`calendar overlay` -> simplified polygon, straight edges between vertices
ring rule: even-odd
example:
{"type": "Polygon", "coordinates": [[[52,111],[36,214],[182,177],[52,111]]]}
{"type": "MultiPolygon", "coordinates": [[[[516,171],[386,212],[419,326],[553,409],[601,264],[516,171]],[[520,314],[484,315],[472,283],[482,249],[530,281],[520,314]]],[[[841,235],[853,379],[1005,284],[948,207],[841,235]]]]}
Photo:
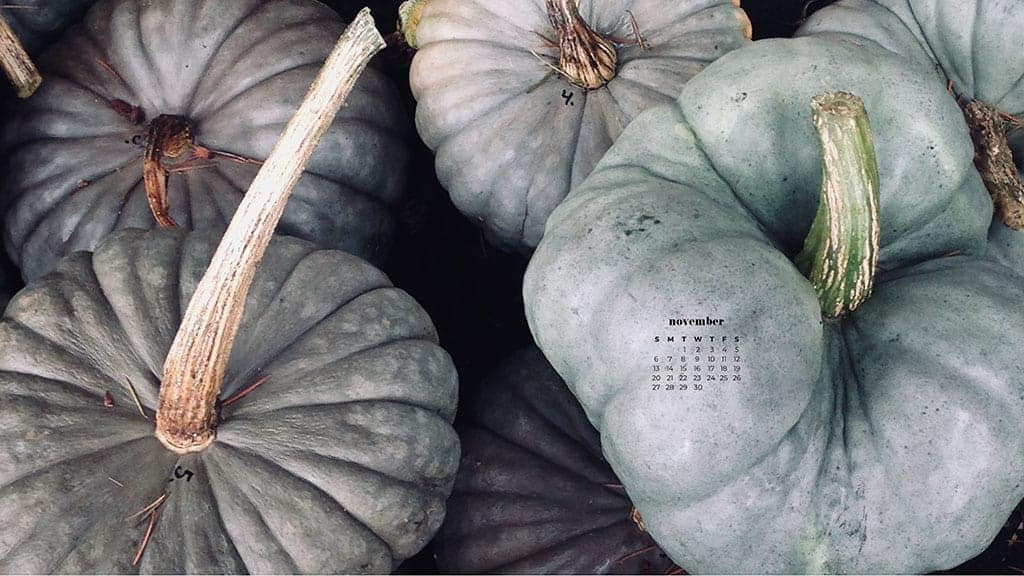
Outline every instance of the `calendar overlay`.
{"type": "Polygon", "coordinates": [[[650,336],[650,353],[646,361],[647,367],[646,384],[653,393],[698,393],[713,390],[717,387],[741,385],[747,377],[744,359],[748,342],[746,336],[730,330],[726,319],[703,316],[690,318],[679,317],[667,318],[661,327],[650,336]]]}

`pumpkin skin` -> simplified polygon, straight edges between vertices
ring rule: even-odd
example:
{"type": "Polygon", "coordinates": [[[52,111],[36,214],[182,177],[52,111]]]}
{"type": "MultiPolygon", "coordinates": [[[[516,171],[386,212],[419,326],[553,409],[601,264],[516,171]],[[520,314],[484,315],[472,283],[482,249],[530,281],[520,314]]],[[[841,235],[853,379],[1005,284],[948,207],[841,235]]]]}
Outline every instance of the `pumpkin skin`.
{"type": "MultiPolygon", "coordinates": [[[[35,96],[10,108],[0,139],[0,156],[6,156],[0,193],[7,208],[5,245],[27,280],[47,272],[65,253],[94,249],[113,229],[155,227],[141,177],[148,122],[162,113],[189,117],[198,144],[258,161],[266,158],[345,24],[327,7],[309,0],[184,1],[104,0],[90,10],[83,25],[72,29],[38,59],[46,82],[35,96]],[[145,119],[137,125],[111,107],[115,99],[141,108],[145,119]]],[[[369,68],[321,142],[286,209],[278,231],[381,263],[385,255],[394,223],[391,209],[403,190],[407,157],[405,117],[395,87],[379,70],[369,68]]],[[[170,214],[179,226],[189,229],[223,228],[260,165],[216,156],[190,171],[174,173],[175,159],[167,179],[170,214]]]]}
{"type": "Polygon", "coordinates": [[[476,0],[429,0],[416,31],[418,49],[410,70],[410,86],[417,101],[416,124],[422,140],[436,152],[435,168],[439,179],[461,212],[481,224],[491,243],[505,250],[531,251],[540,239],[547,216],[592,169],[629,121],[646,108],[671,101],[688,79],[724,53],[744,45],[750,38],[749,22],[743,12],[729,0],[689,0],[681,3],[652,0],[583,0],[580,4],[581,17],[605,38],[634,39],[628,11],[634,15],[649,51],[632,44],[618,46],[618,74],[600,90],[587,91],[556,75],[530,51],[556,62],[558,49],[545,47],[544,36],[554,41],[555,33],[547,17],[544,0],[521,0],[499,3],[476,0]]]}
{"type": "Polygon", "coordinates": [[[189,299],[216,246],[217,232],[133,231],[118,232],[93,254],[77,253],[14,297],[0,326],[0,477],[0,570],[5,572],[198,573],[388,572],[425,545],[440,524],[458,463],[458,441],[450,424],[455,412],[457,381],[451,358],[436,345],[436,333],[424,310],[376,269],[346,252],[318,250],[306,241],[282,237],[272,240],[255,278],[221,393],[227,399],[261,373],[271,378],[236,403],[223,407],[215,444],[201,453],[180,457],[164,448],[153,435],[153,422],[139,415],[124,381],[131,380],[150,419],[153,415],[163,361],[189,299]],[[130,566],[147,524],[124,521],[166,491],[170,496],[160,509],[154,532],[137,569],[130,566]],[[104,407],[104,393],[112,394],[114,407],[104,407]]]}
{"type": "Polygon", "coordinates": [[[598,433],[589,423],[581,407],[537,348],[532,347],[515,354],[481,385],[480,393],[461,408],[465,421],[458,429],[462,447],[462,458],[445,521],[434,544],[437,565],[443,573],[600,574],[668,573],[673,564],[630,519],[632,504],[621,489],[617,478],[602,457],[598,433]]]}
{"type": "Polygon", "coordinates": [[[676,104],[647,113],[629,127],[592,175],[553,215],[525,277],[524,294],[529,323],[539,346],[575,394],[600,434],[604,455],[629,492],[651,535],[676,563],[693,572],[770,572],[909,573],[952,567],[982,551],[1024,494],[1024,375],[1016,343],[1024,340],[1024,281],[1007,268],[981,258],[991,217],[991,202],[972,163],[972,145],[955,103],[931,75],[879,47],[815,37],[780,41],[767,40],[725,56],[688,84],[676,104]],[[821,184],[821,151],[809,116],[812,96],[839,89],[862,97],[872,126],[880,176],[881,270],[872,295],[856,312],[824,323],[815,291],[792,263],[815,215],[821,184]],[[743,338],[742,383],[705,384],[705,391],[667,395],[650,389],[653,336],[672,333],[666,318],[724,318],[723,332],[743,338]]]}
{"type": "Polygon", "coordinates": [[[8,6],[0,8],[15,34],[29,53],[35,53],[41,49],[69,25],[79,19],[96,0],[17,0],[17,2],[10,2],[15,8],[8,6]]]}
{"type": "MultiPolygon", "coordinates": [[[[986,2],[979,0],[948,2],[937,0],[842,0],[813,14],[796,32],[796,36],[839,35],[860,42],[871,42],[911,60],[924,68],[933,70],[944,86],[948,81],[956,92],[965,98],[979,100],[1003,112],[1020,117],[1024,112],[1024,59],[1019,56],[1019,48],[1024,41],[1024,5],[1014,2],[986,2]]],[[[997,222],[993,224],[991,235],[991,256],[1024,273],[1024,233],[1014,231],[997,222]]],[[[1020,134],[1010,136],[1010,143],[1018,168],[1024,156],[1024,146],[1020,134]]]]}

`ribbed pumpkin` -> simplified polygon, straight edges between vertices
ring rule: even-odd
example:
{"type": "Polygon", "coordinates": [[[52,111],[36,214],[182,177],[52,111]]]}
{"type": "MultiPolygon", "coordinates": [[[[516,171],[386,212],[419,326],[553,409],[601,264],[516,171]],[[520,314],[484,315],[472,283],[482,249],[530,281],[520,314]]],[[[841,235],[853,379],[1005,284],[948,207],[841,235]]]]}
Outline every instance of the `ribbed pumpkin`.
{"type": "Polygon", "coordinates": [[[463,456],[444,524],[434,544],[438,566],[443,573],[599,574],[666,574],[675,568],[640,526],[625,491],[602,456],[599,437],[571,393],[535,346],[514,355],[482,383],[473,399],[460,407],[463,424],[458,428],[463,456]]]}
{"type": "MultiPolygon", "coordinates": [[[[102,0],[89,11],[83,25],[75,27],[37,59],[46,82],[32,98],[9,107],[0,127],[0,191],[6,210],[5,245],[27,280],[48,271],[61,256],[77,250],[93,250],[110,231],[125,228],[152,228],[160,222],[192,229],[223,227],[344,26],[332,9],[312,0],[102,0]],[[146,181],[165,182],[166,198],[147,196],[146,181]],[[144,180],[146,162],[158,170],[144,180]]],[[[371,68],[365,73],[318,148],[281,221],[279,231],[381,262],[389,245],[393,223],[392,208],[404,188],[408,130],[395,87],[381,72],[371,68]]]]}
{"type": "Polygon", "coordinates": [[[308,242],[280,237],[271,244],[255,278],[223,386],[216,443],[198,454],[181,456],[169,451],[153,436],[153,418],[164,359],[187,303],[217,244],[219,234],[156,230],[118,232],[94,253],[76,253],[16,295],[0,325],[0,521],[0,571],[7,573],[202,573],[387,572],[423,547],[440,525],[458,462],[458,441],[451,425],[458,393],[451,358],[437,346],[435,329],[422,309],[375,268],[344,252],[319,250],[308,242]],[[130,565],[147,530],[145,509],[165,495],[153,533],[137,568],[130,565]],[[266,381],[236,402],[231,397],[264,376],[266,381]]]}
{"type": "MultiPolygon", "coordinates": [[[[651,535],[678,564],[693,572],[774,572],[907,573],[953,567],[983,550],[1024,495],[1024,367],[1017,343],[1024,341],[1024,277],[984,258],[992,204],[972,161],[972,144],[960,110],[934,74],[874,45],[819,37],[759,42],[725,56],[687,84],[675,105],[648,112],[630,125],[592,174],[553,215],[525,278],[527,316],[539,346],[565,380],[600,433],[604,454],[629,492],[651,535]],[[680,354],[683,335],[741,338],[740,380],[705,382],[702,389],[654,390],[651,380],[655,354],[680,354]],[[801,261],[808,246],[871,249],[878,261],[858,260],[857,274],[877,273],[871,294],[854,284],[863,301],[855,310],[825,315],[820,284],[808,282],[801,261]],[[811,114],[813,98],[832,90],[861,96],[875,144],[855,150],[873,165],[847,163],[832,139],[819,144],[811,114]],[[860,178],[877,175],[873,242],[859,228],[860,213],[825,208],[846,203],[833,177],[835,165],[860,178]],[[670,319],[723,320],[705,329],[670,319]],[[822,214],[855,225],[821,228],[822,214]],[[858,242],[829,244],[832,234],[858,242]],[[670,334],[678,339],[671,345],[653,338],[670,334]]],[[[830,276],[846,280],[846,267],[830,276]]]]}
{"type": "Polygon", "coordinates": [[[416,121],[421,139],[436,152],[436,172],[461,212],[480,224],[494,244],[508,250],[532,251],[542,235],[545,220],[573,186],[582,181],[631,119],[646,108],[671,101],[686,81],[718,57],[745,44],[750,37],[750,24],[737,2],[726,0],[519,0],[499,2],[480,0],[426,0],[415,34],[417,50],[410,72],[410,84],[417,100],[416,121]]]}

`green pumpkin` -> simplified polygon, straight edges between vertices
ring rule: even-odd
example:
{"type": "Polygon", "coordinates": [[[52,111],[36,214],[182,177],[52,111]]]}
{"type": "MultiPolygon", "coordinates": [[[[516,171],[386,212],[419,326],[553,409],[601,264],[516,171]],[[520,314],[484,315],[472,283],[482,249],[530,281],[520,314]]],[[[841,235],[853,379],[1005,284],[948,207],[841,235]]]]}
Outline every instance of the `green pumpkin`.
{"type": "Polygon", "coordinates": [[[598,433],[588,422],[583,410],[540,352],[533,346],[512,356],[484,381],[472,400],[460,406],[462,457],[453,493],[448,503],[445,521],[434,543],[435,557],[442,573],[596,574],[667,574],[675,568],[632,517],[632,504],[602,455],[598,433]]]}
{"type": "Polygon", "coordinates": [[[743,573],[785,572],[902,573],[950,568],[982,551],[1024,494],[1024,367],[1018,344],[1024,340],[1024,280],[1005,266],[983,259],[993,208],[972,160],[972,145],[959,108],[933,74],[877,46],[829,37],[761,41],[725,56],[688,83],[675,104],[646,113],[631,124],[588,179],[555,211],[526,274],[524,294],[528,320],[538,345],[572,390],[601,436],[604,455],[622,481],[655,539],[677,564],[692,572],[743,573]],[[862,97],[874,135],[879,181],[880,251],[874,292],[856,311],[825,321],[814,287],[793,264],[817,211],[822,182],[822,151],[809,116],[812,96],[839,89],[862,97]],[[741,339],[740,380],[704,382],[702,389],[652,390],[653,355],[680,353],[682,335],[741,339]],[[722,320],[713,326],[671,325],[674,319],[722,320]]]}
{"type": "Polygon", "coordinates": [[[78,253],[62,261],[55,271],[24,288],[12,301],[0,325],[0,537],[0,573],[328,573],[389,572],[424,546],[440,526],[458,463],[458,440],[451,426],[457,395],[456,373],[425,312],[375,268],[344,252],[320,250],[306,241],[281,237],[272,240],[254,280],[221,392],[220,418],[215,442],[202,452],[182,456],[171,452],[154,436],[152,420],[165,358],[185,308],[218,242],[218,232],[134,231],[117,232],[94,253],[78,253]],[[147,546],[133,567],[147,528],[147,507],[164,496],[147,546]],[[238,393],[263,375],[265,382],[242,397],[238,393]],[[137,407],[128,382],[138,394],[137,407]]]}
{"type": "Polygon", "coordinates": [[[436,153],[436,173],[458,209],[481,226],[492,243],[506,250],[531,251],[540,239],[546,219],[573,186],[583,181],[627,124],[644,109],[671,101],[686,81],[722,54],[748,43],[751,28],[745,13],[732,0],[520,0],[497,2],[481,0],[427,0],[414,33],[418,50],[410,70],[410,85],[417,101],[416,122],[421,139],[436,153]],[[563,67],[568,48],[561,43],[552,15],[558,10],[575,13],[576,38],[588,38],[599,45],[597,58],[603,58],[602,78],[582,80],[583,74],[563,67]]]}
{"type": "MultiPolygon", "coordinates": [[[[1016,2],[986,2],[982,0],[951,1],[935,0],[842,0],[815,13],[797,31],[796,36],[841,36],[861,43],[870,42],[909,59],[923,68],[934,71],[937,80],[964,101],[977,100],[1003,113],[1018,117],[1024,116],[1024,59],[1020,55],[1020,47],[1024,42],[1024,4],[1016,2]]],[[[1024,233],[995,223],[991,233],[992,256],[1024,273],[1024,233]]],[[[1024,142],[1019,131],[1010,133],[1010,145],[1018,170],[1024,158],[1024,142]]]]}
{"type": "MultiPolygon", "coordinates": [[[[5,244],[10,257],[28,281],[49,271],[62,256],[80,250],[92,250],[113,230],[157,227],[144,184],[144,158],[160,117],[183,116],[196,145],[215,151],[208,159],[194,149],[175,155],[169,144],[156,152],[166,171],[168,214],[175,224],[187,229],[223,228],[346,24],[330,8],[311,0],[104,0],[93,5],[81,26],[75,26],[36,60],[46,81],[32,98],[8,106],[0,121],[0,203],[5,209],[5,244]]],[[[347,103],[325,135],[287,207],[277,231],[315,242],[322,247],[346,250],[379,265],[385,259],[394,225],[393,209],[404,189],[408,128],[396,88],[382,72],[372,66],[360,78],[347,103]]]]}

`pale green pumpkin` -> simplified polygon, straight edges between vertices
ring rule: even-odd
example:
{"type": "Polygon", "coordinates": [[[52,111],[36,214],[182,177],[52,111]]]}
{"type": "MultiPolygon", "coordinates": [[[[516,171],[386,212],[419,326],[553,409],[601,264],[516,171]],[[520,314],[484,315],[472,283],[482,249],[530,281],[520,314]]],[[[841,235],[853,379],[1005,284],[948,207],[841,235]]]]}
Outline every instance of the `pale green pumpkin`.
{"type": "Polygon", "coordinates": [[[603,450],[659,545],[690,572],[919,572],[952,567],[985,549],[1024,492],[1024,364],[1016,344],[1024,340],[1024,281],[1008,268],[984,259],[992,205],[972,161],[972,145],[956,104],[932,73],[876,46],[823,37],[760,42],[725,56],[688,84],[675,104],[646,113],[631,124],[588,179],[554,212],[525,278],[527,316],[539,346],[574,392],[601,436],[603,450]],[[879,180],[880,255],[874,293],[854,312],[825,321],[814,288],[793,263],[814,218],[822,180],[822,151],[809,116],[812,96],[839,89],[862,97],[872,128],[879,180]],[[743,339],[742,382],[710,382],[700,391],[655,392],[650,384],[655,335],[669,333],[668,318],[723,318],[710,333],[743,339]]]}

